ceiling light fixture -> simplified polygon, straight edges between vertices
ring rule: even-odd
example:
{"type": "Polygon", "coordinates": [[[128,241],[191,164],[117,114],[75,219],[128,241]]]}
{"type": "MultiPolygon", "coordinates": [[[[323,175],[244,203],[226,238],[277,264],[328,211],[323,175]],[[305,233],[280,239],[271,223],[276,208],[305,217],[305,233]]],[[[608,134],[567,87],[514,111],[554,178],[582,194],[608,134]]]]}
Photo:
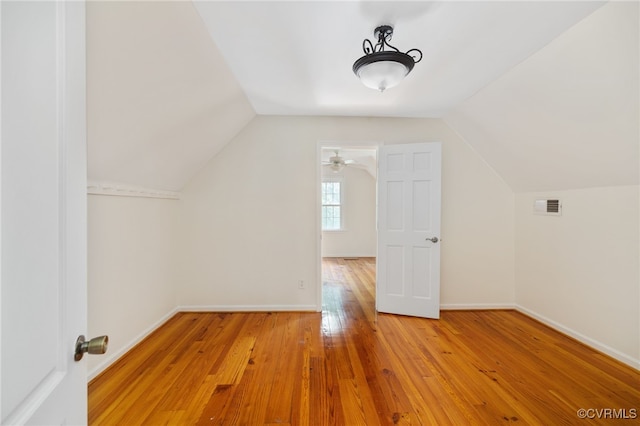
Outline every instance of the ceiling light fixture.
{"type": "Polygon", "coordinates": [[[335,173],[339,172],[347,165],[353,164],[356,162],[350,158],[346,160],[341,157],[338,150],[334,150],[335,155],[330,157],[327,161],[323,161],[323,165],[327,166],[335,173]]]}
{"type": "Polygon", "coordinates": [[[330,165],[331,170],[335,173],[337,173],[339,172],[344,168],[345,164],[341,163],[335,163],[330,165]]]}
{"type": "Polygon", "coordinates": [[[365,86],[381,91],[395,86],[400,83],[405,76],[413,69],[414,65],[422,59],[422,52],[418,49],[412,49],[404,53],[400,52],[397,48],[389,44],[393,34],[393,27],[386,25],[375,28],[374,35],[379,40],[374,46],[368,38],[363,41],[363,49],[366,54],[354,62],[353,71],[361,80],[365,86]],[[385,51],[385,47],[389,49],[385,51]]]}

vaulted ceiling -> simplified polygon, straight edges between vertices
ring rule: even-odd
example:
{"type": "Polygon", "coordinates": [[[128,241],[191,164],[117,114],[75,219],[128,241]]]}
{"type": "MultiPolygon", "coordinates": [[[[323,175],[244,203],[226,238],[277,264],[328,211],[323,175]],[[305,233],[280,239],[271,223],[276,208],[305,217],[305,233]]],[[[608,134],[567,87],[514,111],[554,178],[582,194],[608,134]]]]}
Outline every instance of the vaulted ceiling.
{"type": "Polygon", "coordinates": [[[558,189],[638,183],[638,2],[605,3],[597,1],[549,2],[408,2],[352,1],[306,2],[183,1],[179,2],[89,2],[87,9],[89,144],[89,179],[128,183],[160,189],[178,190],[256,115],[317,115],[441,117],[478,151],[515,191],[558,189]],[[381,93],[363,87],[350,70],[354,60],[363,55],[362,43],[380,23],[395,26],[393,44],[402,50],[420,48],[425,56],[400,86],[381,93]]]}
{"type": "Polygon", "coordinates": [[[424,117],[440,117],[545,45],[600,6],[598,2],[468,2],[391,1],[381,2],[342,1],[324,2],[205,2],[196,1],[195,5],[212,37],[258,114],[424,117]],[[423,58],[403,83],[384,94],[360,85],[351,69],[355,60],[363,55],[362,43],[365,38],[373,39],[373,28],[387,23],[394,27],[392,44],[403,51],[418,47],[423,53],[423,58]]]}
{"type": "Polygon", "coordinates": [[[454,108],[446,116],[446,122],[468,141],[516,192],[639,184],[640,141],[639,35],[638,28],[639,18],[638,3],[610,3],[565,32],[543,49],[530,57],[454,108]]]}
{"type": "Polygon", "coordinates": [[[178,190],[254,117],[255,113],[244,92],[211,39],[191,2],[96,2],[87,3],[87,55],[88,159],[89,179],[129,184],[163,190],[178,190]]]}

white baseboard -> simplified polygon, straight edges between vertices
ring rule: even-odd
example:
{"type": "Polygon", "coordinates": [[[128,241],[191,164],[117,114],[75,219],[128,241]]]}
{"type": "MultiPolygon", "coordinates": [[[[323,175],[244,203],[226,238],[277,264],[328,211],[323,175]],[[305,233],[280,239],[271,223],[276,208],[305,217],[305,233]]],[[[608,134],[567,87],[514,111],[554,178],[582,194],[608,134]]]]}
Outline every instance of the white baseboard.
{"type": "Polygon", "coordinates": [[[317,312],[317,309],[316,305],[183,305],[177,307],[177,312],[267,312],[271,311],[278,312],[296,312],[300,311],[305,312],[317,312]]]}
{"type": "Polygon", "coordinates": [[[102,362],[88,373],[88,381],[91,381],[150,334],[161,326],[178,312],[271,312],[317,312],[317,307],[314,305],[192,305],[190,306],[178,306],[169,312],[134,338],[127,344],[119,350],[114,352],[103,358],[102,362]]]}
{"type": "Polygon", "coordinates": [[[440,307],[441,310],[488,310],[511,309],[515,309],[515,305],[511,303],[493,304],[476,303],[474,304],[441,304],[440,307]]]}
{"type": "Polygon", "coordinates": [[[640,359],[636,359],[613,348],[574,330],[546,317],[524,307],[520,305],[516,304],[515,309],[520,312],[537,320],[552,328],[577,340],[584,344],[609,356],[617,360],[638,370],[640,370],[640,359]]]}
{"type": "Polygon", "coordinates": [[[161,326],[178,312],[178,309],[173,309],[157,321],[135,337],[119,350],[112,353],[107,352],[108,356],[104,357],[102,362],[88,373],[88,381],[91,381],[117,360],[139,343],[150,334],[161,326]]]}
{"type": "MultiPolygon", "coordinates": [[[[317,312],[317,306],[313,305],[183,305],[173,309],[133,339],[126,345],[116,352],[110,354],[97,366],[89,372],[88,381],[92,380],[113,363],[172,317],[179,312],[311,312],[317,312]]],[[[619,361],[640,371],[640,360],[624,354],[598,341],[588,337],[557,322],[517,304],[503,303],[505,304],[441,304],[441,310],[480,310],[503,309],[514,309],[543,323],[548,326],[573,338],[619,361]]]]}
{"type": "Polygon", "coordinates": [[[640,371],[640,359],[636,359],[626,354],[622,353],[611,347],[563,325],[555,321],[517,304],[441,304],[441,310],[480,310],[503,309],[513,309],[530,317],[535,319],[548,326],[579,341],[584,344],[640,371]]]}

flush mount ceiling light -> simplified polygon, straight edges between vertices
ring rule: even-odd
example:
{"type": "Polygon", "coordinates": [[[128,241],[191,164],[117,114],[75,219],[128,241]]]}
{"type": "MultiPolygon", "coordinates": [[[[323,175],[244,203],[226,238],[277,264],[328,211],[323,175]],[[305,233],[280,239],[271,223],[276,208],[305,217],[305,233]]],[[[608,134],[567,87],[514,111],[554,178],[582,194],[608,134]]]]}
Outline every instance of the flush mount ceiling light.
{"type": "Polygon", "coordinates": [[[363,44],[364,56],[355,61],[353,67],[353,71],[361,80],[365,86],[381,91],[395,86],[400,83],[405,76],[413,69],[414,65],[422,59],[422,52],[418,49],[412,49],[404,53],[400,52],[397,48],[389,44],[393,34],[393,28],[387,24],[376,28],[373,35],[379,40],[374,46],[369,39],[364,39],[363,44]]]}

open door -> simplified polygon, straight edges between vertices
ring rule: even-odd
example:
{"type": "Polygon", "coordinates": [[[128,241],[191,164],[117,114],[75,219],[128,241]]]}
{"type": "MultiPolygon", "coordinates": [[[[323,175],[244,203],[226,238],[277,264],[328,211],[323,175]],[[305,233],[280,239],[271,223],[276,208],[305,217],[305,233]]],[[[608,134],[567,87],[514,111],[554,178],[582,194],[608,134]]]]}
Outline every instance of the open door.
{"type": "Polygon", "coordinates": [[[75,343],[79,335],[86,333],[86,138],[85,75],[85,4],[78,1],[54,2],[3,2],[0,6],[1,76],[0,224],[1,318],[1,354],[0,361],[1,395],[0,416],[2,424],[87,424],[87,384],[86,361],[74,362],[75,343]]]}
{"type": "Polygon", "coordinates": [[[439,319],[440,267],[440,242],[441,164],[441,143],[418,143],[381,146],[379,152],[378,189],[378,242],[376,302],[378,311],[382,312],[439,319]]]}

